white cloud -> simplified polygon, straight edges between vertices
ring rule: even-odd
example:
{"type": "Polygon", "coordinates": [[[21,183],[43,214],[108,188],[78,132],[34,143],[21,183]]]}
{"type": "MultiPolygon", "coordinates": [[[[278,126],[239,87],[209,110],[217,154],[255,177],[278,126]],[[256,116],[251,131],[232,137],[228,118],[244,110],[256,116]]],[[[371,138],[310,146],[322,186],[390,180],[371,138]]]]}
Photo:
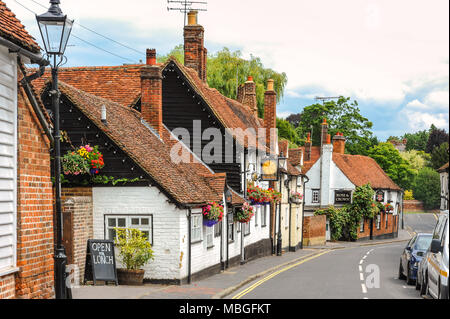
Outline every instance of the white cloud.
{"type": "MultiPolygon", "coordinates": [[[[199,21],[205,28],[205,41],[207,48],[209,43],[241,48],[245,56],[252,54],[261,57],[265,66],[287,73],[289,80],[287,89],[290,94],[302,94],[302,88],[319,87],[330,94],[350,96],[361,101],[392,102],[402,103],[406,96],[425,84],[444,81],[448,87],[449,35],[449,0],[424,1],[420,0],[349,0],[343,1],[325,0],[309,1],[287,0],[229,0],[225,3],[221,0],[209,0],[208,13],[200,12],[199,21]]],[[[175,11],[167,11],[167,2],[163,0],[129,0],[125,2],[114,0],[78,0],[74,1],[63,1],[61,5],[63,11],[78,22],[87,26],[93,21],[104,23],[104,27],[95,30],[114,37],[110,30],[117,30],[124,26],[134,28],[134,35],[139,35],[149,47],[154,39],[169,38],[176,39],[172,46],[182,42],[183,15],[175,11]]],[[[11,0],[6,0],[7,4],[37,37],[34,16],[11,0]]],[[[432,96],[421,102],[431,106],[446,104],[443,96],[432,96]]],[[[46,11],[29,0],[17,0],[38,12],[46,11]]],[[[128,43],[135,47],[142,47],[142,43],[128,43]]],[[[48,7],[48,1],[36,0],[48,7]]]]}
{"type": "Polygon", "coordinates": [[[432,92],[425,97],[425,103],[431,105],[433,108],[441,110],[448,110],[449,106],[449,92],[447,89],[446,91],[442,90],[443,91],[436,91],[432,92]]]}
{"type": "Polygon", "coordinates": [[[449,124],[449,119],[448,112],[446,115],[445,113],[433,114],[421,112],[405,112],[406,116],[408,120],[408,124],[410,128],[414,131],[429,129],[433,123],[436,127],[446,129],[448,132],[449,124]]]}

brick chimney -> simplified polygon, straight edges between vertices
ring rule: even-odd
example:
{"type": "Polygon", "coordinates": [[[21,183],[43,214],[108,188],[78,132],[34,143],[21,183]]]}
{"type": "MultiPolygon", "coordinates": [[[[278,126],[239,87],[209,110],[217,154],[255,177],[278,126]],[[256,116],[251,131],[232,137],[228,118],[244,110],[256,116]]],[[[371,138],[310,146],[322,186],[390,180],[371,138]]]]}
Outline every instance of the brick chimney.
{"type": "Polygon", "coordinates": [[[346,139],[343,134],[338,132],[334,138],[333,139],[333,151],[334,153],[345,154],[345,149],[346,139]]]}
{"type": "Polygon", "coordinates": [[[266,129],[266,146],[270,147],[270,148],[274,153],[277,140],[276,121],[276,110],[277,96],[274,90],[274,81],[271,79],[269,79],[268,82],[267,90],[264,97],[264,109],[265,113],[264,118],[264,126],[266,129]]]}
{"type": "Polygon", "coordinates": [[[206,63],[207,65],[207,50],[204,46],[204,30],[203,26],[199,25],[197,19],[198,11],[190,11],[188,14],[188,24],[184,28],[184,52],[185,66],[196,70],[200,78],[204,82],[206,82],[207,74],[206,63]]]}
{"type": "Polygon", "coordinates": [[[311,133],[308,133],[307,135],[307,139],[305,145],[305,156],[304,160],[307,162],[311,160],[311,148],[312,144],[311,137],[311,133]]]}
{"type": "Polygon", "coordinates": [[[147,57],[145,66],[141,70],[141,115],[143,120],[151,126],[161,136],[163,127],[162,116],[162,75],[160,67],[156,63],[156,49],[147,49],[146,55],[147,57]]]}
{"type": "MultiPolygon", "coordinates": [[[[253,80],[253,76],[248,76],[248,78],[243,87],[242,98],[242,102],[244,105],[248,105],[253,113],[257,118],[258,114],[258,111],[256,93],[256,85],[253,80]]],[[[272,82],[272,86],[271,90],[273,91],[273,80],[272,82]]]]}

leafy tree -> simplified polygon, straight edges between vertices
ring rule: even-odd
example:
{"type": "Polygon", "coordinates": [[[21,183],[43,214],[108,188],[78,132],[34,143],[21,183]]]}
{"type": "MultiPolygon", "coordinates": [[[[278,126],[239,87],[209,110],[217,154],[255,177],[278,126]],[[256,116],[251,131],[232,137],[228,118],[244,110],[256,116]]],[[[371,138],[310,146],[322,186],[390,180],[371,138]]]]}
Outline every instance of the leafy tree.
{"type": "Polygon", "coordinates": [[[414,178],[415,173],[408,161],[407,161],[400,156],[400,152],[390,143],[381,143],[369,149],[368,155],[373,158],[393,181],[399,186],[403,189],[410,189],[414,178]]]}
{"type": "Polygon", "coordinates": [[[296,131],[292,124],[286,120],[281,119],[277,118],[277,123],[278,135],[279,137],[287,140],[290,142],[291,146],[298,145],[302,143],[302,141],[298,136],[296,131]]]}
{"type": "Polygon", "coordinates": [[[372,131],[373,123],[361,115],[357,101],[350,102],[350,98],[341,97],[336,101],[332,101],[321,104],[315,104],[305,107],[301,114],[301,121],[296,129],[299,136],[304,139],[309,131],[313,128],[313,145],[320,146],[321,132],[321,124],[326,117],[329,126],[329,132],[332,136],[339,132],[343,133],[347,139],[346,150],[348,154],[356,154],[367,155],[367,150],[378,143],[377,139],[373,137],[372,131]]]}
{"type": "Polygon", "coordinates": [[[426,130],[422,130],[424,131],[419,131],[415,133],[407,133],[402,137],[407,140],[406,149],[406,151],[416,150],[417,151],[424,151],[425,153],[427,143],[430,135],[430,132],[426,130]]]}
{"type": "MultiPolygon", "coordinates": [[[[215,88],[223,95],[233,99],[237,99],[237,86],[246,82],[248,76],[252,76],[256,86],[256,92],[259,116],[263,118],[264,112],[264,96],[267,86],[267,82],[270,78],[274,80],[274,88],[277,95],[277,100],[281,102],[288,79],[286,73],[278,73],[271,69],[264,67],[260,58],[251,55],[249,60],[243,59],[241,51],[231,51],[227,48],[223,48],[222,50],[212,55],[208,55],[207,64],[208,71],[207,74],[207,82],[210,87],[215,88]]],[[[184,45],[179,45],[166,55],[157,57],[159,63],[165,62],[170,56],[174,56],[180,63],[184,63],[184,45]]]]}
{"type": "Polygon", "coordinates": [[[431,158],[430,154],[428,154],[422,151],[412,150],[404,152],[400,152],[400,155],[404,160],[408,161],[411,167],[415,172],[415,174],[419,174],[418,173],[421,169],[425,167],[429,167],[431,164],[430,162],[431,158]]]}
{"type": "Polygon", "coordinates": [[[444,130],[442,129],[438,129],[436,126],[432,125],[430,131],[429,139],[428,140],[425,151],[428,153],[432,153],[432,152],[435,147],[439,147],[442,144],[446,142],[448,143],[449,141],[449,137],[448,133],[444,130]]]}
{"type": "Polygon", "coordinates": [[[413,188],[414,197],[418,200],[423,201],[425,209],[431,209],[438,208],[440,204],[440,191],[441,193],[440,184],[440,175],[435,170],[431,168],[425,167],[419,171],[414,183],[413,188]]]}
{"type": "Polygon", "coordinates": [[[435,147],[432,152],[431,157],[431,166],[436,170],[440,168],[445,164],[449,162],[449,142],[444,142],[446,143],[442,143],[439,147],[435,147]]]}
{"type": "Polygon", "coordinates": [[[259,116],[263,118],[264,112],[264,96],[267,86],[267,82],[270,78],[274,80],[274,88],[277,95],[277,100],[280,101],[284,94],[284,90],[287,84],[288,79],[286,73],[278,73],[271,69],[265,68],[260,58],[251,55],[249,60],[243,59],[241,51],[236,51],[232,52],[227,48],[224,49],[208,57],[208,77],[207,81],[209,86],[215,88],[224,95],[230,98],[236,99],[237,95],[237,86],[246,82],[248,76],[252,76],[256,86],[256,93],[259,116]]]}
{"type": "Polygon", "coordinates": [[[286,118],[286,121],[290,122],[296,129],[299,125],[301,121],[301,113],[297,113],[299,114],[292,114],[286,118]]]}

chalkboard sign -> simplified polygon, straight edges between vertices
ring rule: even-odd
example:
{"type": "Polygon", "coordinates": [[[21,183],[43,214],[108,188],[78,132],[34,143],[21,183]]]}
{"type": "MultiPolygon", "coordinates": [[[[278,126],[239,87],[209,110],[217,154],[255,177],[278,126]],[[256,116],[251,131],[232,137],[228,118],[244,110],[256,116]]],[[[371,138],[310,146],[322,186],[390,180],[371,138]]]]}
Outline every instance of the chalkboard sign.
{"type": "Polygon", "coordinates": [[[344,204],[351,203],[351,191],[335,191],[335,204],[344,204]]]}
{"type": "Polygon", "coordinates": [[[115,255],[114,246],[114,242],[110,240],[88,240],[87,248],[85,272],[84,282],[93,281],[95,286],[97,281],[113,282],[118,285],[115,255]]]}

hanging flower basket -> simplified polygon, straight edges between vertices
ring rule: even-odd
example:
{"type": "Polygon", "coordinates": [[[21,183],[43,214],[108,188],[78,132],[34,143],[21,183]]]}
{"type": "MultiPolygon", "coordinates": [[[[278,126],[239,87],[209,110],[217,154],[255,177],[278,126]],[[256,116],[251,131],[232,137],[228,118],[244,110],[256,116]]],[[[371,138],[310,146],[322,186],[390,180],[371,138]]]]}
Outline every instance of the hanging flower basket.
{"type": "Polygon", "coordinates": [[[299,204],[301,203],[303,199],[303,195],[297,192],[293,192],[292,194],[291,192],[290,198],[292,203],[299,204]]]}
{"type": "Polygon", "coordinates": [[[223,219],[224,209],[222,205],[218,204],[215,202],[211,202],[202,208],[203,218],[203,224],[208,227],[212,227],[223,219]]]}
{"type": "Polygon", "coordinates": [[[99,174],[100,169],[104,168],[105,165],[103,157],[103,154],[98,151],[98,146],[91,147],[90,145],[85,145],[74,151],[70,151],[65,155],[63,157],[61,162],[62,168],[64,175],[70,175],[77,176],[81,175],[88,174],[94,175],[99,174]]]}
{"type": "Polygon", "coordinates": [[[386,209],[384,209],[386,213],[393,213],[394,211],[394,207],[389,203],[385,204],[384,207],[386,209]]]}
{"type": "Polygon", "coordinates": [[[250,206],[248,203],[244,203],[243,207],[241,209],[237,210],[234,216],[234,221],[241,223],[249,223],[252,218],[254,215],[254,207],[250,206]]]}

